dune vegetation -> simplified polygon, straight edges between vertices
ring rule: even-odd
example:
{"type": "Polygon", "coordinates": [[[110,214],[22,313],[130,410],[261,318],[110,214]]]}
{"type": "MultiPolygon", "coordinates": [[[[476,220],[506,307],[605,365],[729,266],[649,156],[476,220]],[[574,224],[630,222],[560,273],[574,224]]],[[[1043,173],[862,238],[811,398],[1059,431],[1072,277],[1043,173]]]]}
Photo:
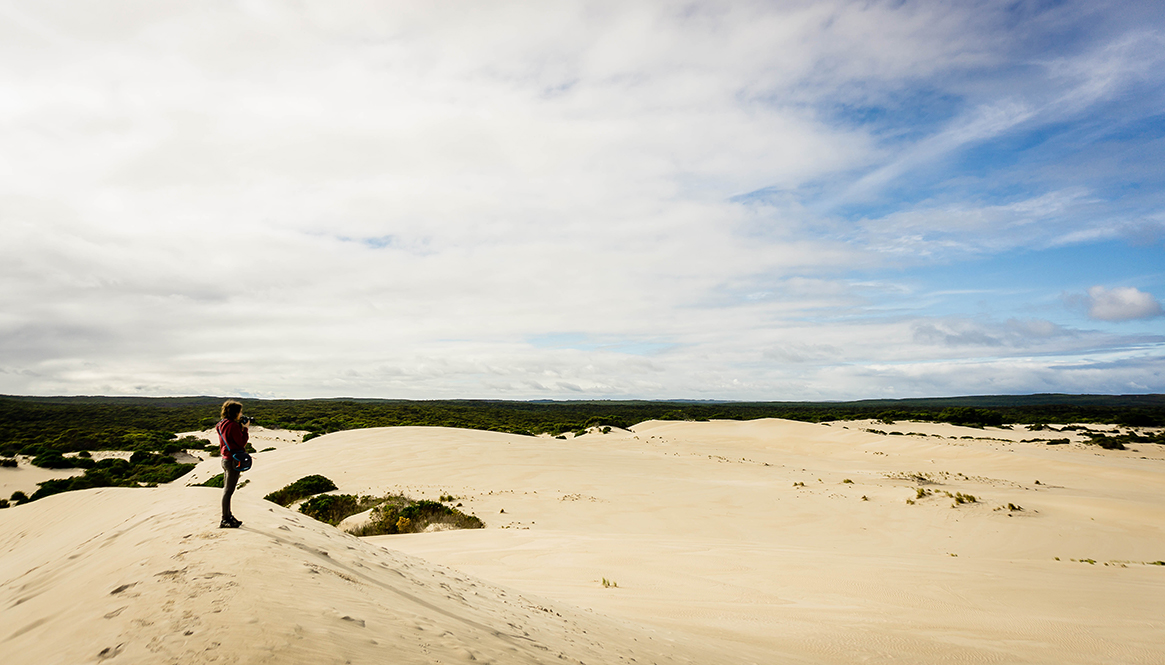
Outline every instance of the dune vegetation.
{"type": "MultiPolygon", "coordinates": [[[[1070,423],[1113,423],[1131,427],[1165,426],[1165,395],[1031,395],[839,402],[667,402],[639,401],[515,402],[479,400],[421,401],[393,400],[248,400],[245,409],[262,427],[306,431],[303,440],[338,431],[376,427],[423,425],[483,430],[529,435],[584,435],[589,431],[623,428],[649,420],[749,420],[768,417],[813,422],[874,418],[889,425],[902,420],[941,422],[974,427],[1024,425],[1033,430],[1057,430],[1055,424],[1076,428],[1070,423]]],[[[178,452],[194,449],[217,455],[217,446],[197,437],[178,437],[176,433],[210,428],[217,422],[220,397],[167,398],[39,397],[0,396],[0,459],[11,466],[19,455],[44,468],[84,468],[82,476],[45,481],[29,500],[64,491],[106,486],[139,486],[173,481],[192,468],[173,459],[178,452]],[[130,460],[94,460],[85,453],[101,450],[135,451],[130,460]]],[[[1165,443],[1164,434],[1128,432],[1120,434],[1088,433],[1093,444],[1118,450],[1131,442],[1165,443]]]]}

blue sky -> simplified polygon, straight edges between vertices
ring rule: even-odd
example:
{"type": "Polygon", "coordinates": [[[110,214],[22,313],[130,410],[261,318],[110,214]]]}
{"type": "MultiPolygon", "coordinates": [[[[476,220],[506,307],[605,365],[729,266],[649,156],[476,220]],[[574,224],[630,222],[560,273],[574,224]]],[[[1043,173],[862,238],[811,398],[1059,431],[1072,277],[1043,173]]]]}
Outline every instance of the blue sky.
{"type": "Polygon", "coordinates": [[[245,394],[260,397],[838,399],[1042,392],[1165,393],[1165,11],[1158,2],[512,2],[288,3],[257,0],[196,5],[46,1],[0,5],[0,311],[0,394],[245,394]]]}

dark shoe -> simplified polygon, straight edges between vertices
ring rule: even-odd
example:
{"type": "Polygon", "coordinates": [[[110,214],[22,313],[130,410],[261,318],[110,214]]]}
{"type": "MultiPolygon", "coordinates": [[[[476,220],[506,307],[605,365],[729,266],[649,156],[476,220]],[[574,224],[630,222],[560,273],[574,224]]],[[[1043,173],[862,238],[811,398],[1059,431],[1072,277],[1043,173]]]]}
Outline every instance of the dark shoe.
{"type": "Polygon", "coordinates": [[[242,522],[236,519],[233,516],[228,518],[223,519],[220,523],[220,528],[237,528],[241,526],[242,522]]]}

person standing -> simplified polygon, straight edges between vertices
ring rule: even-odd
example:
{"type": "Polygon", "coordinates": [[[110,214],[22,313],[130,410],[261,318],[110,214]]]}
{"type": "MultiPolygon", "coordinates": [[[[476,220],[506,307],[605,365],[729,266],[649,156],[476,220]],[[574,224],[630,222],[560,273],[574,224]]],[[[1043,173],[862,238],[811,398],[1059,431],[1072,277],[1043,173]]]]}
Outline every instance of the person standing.
{"type": "Polygon", "coordinates": [[[222,503],[222,518],[219,528],[237,528],[243,524],[233,516],[231,509],[231,499],[239,480],[240,472],[233,457],[235,453],[245,452],[246,446],[249,439],[249,419],[241,417],[243,405],[236,400],[228,400],[221,407],[221,419],[215,427],[220,439],[220,450],[224,477],[222,503]]]}

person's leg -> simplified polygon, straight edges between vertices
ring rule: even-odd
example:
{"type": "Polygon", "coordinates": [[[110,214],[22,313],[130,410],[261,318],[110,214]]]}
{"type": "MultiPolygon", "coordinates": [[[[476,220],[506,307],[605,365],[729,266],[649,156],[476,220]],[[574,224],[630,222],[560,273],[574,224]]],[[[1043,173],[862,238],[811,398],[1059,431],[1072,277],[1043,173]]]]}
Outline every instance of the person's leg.
{"type": "Polygon", "coordinates": [[[233,519],[233,515],[231,511],[231,499],[237,485],[239,479],[240,473],[237,469],[233,469],[226,458],[222,463],[224,471],[224,480],[222,502],[222,520],[225,521],[233,519]]]}

